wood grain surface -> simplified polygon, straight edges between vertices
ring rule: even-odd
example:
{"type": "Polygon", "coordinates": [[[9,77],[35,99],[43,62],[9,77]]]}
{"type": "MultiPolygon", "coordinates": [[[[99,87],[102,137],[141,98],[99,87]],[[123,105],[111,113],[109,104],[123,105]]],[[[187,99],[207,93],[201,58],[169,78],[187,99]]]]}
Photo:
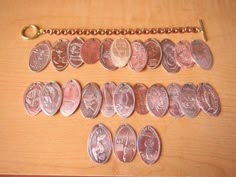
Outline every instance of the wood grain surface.
{"type": "MultiPolygon", "coordinates": [[[[68,175],[81,176],[87,175],[114,176],[187,176],[230,177],[236,176],[236,94],[235,90],[236,86],[236,29],[235,25],[236,17],[236,1],[232,0],[152,0],[106,0],[93,1],[89,0],[79,1],[67,0],[56,1],[36,0],[8,1],[0,0],[0,7],[0,107],[1,111],[0,122],[0,174],[7,174],[68,175]],[[29,24],[36,24],[42,27],[51,27],[116,28],[124,28],[198,25],[199,17],[204,20],[209,39],[208,43],[214,56],[214,67],[209,71],[205,71],[196,66],[190,69],[182,70],[176,74],[167,74],[161,66],[154,70],[148,70],[138,73],[133,72],[126,67],[115,71],[109,71],[104,69],[99,62],[93,65],[84,65],[77,70],[68,65],[67,70],[60,72],[56,71],[51,64],[43,71],[39,73],[30,72],[28,66],[28,59],[31,48],[38,42],[46,39],[52,42],[63,36],[42,36],[34,40],[28,41],[21,39],[20,32],[23,26],[29,24]],[[105,118],[101,114],[95,119],[84,119],[78,111],[67,119],[59,113],[52,117],[48,117],[41,113],[34,117],[28,116],[24,110],[22,97],[27,86],[34,81],[44,81],[55,80],[62,84],[65,81],[73,78],[78,79],[83,86],[88,82],[94,81],[100,84],[110,80],[117,83],[126,82],[133,84],[140,82],[150,86],[155,83],[160,83],[166,86],[173,81],[182,84],[186,82],[192,82],[196,84],[200,82],[208,82],[214,86],[218,92],[221,100],[222,111],[219,117],[211,117],[202,112],[194,119],[184,118],[176,119],[167,114],[164,118],[155,118],[150,115],[141,116],[135,113],[129,119],[123,119],[116,115],[111,118],[105,118]],[[118,161],[113,153],[110,160],[107,164],[96,164],[90,160],[87,151],[87,140],[92,127],[98,123],[104,123],[111,131],[113,135],[121,123],[128,123],[132,125],[137,133],[146,125],[154,126],[160,134],[162,141],[162,151],[160,160],[152,166],[145,165],[138,154],[131,163],[122,163],[118,161]]],[[[176,42],[182,39],[190,40],[198,38],[202,38],[201,34],[176,34],[168,35],[127,36],[128,40],[140,39],[144,40],[152,36],[159,40],[169,38],[176,42]]],[[[97,36],[102,40],[106,36],[97,36]]],[[[66,36],[69,40],[74,37],[66,36]]]]}

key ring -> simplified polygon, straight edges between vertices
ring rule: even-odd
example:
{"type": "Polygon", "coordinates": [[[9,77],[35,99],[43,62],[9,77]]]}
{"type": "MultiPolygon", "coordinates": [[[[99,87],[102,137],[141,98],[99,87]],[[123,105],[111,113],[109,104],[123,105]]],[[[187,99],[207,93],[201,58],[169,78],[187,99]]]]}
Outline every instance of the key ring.
{"type": "Polygon", "coordinates": [[[23,39],[29,40],[34,39],[43,34],[44,34],[43,29],[42,29],[36,25],[30,24],[32,25],[28,25],[24,27],[23,28],[21,32],[21,35],[23,39]],[[32,29],[35,31],[33,35],[31,36],[26,34],[26,31],[29,30],[32,29]]]}

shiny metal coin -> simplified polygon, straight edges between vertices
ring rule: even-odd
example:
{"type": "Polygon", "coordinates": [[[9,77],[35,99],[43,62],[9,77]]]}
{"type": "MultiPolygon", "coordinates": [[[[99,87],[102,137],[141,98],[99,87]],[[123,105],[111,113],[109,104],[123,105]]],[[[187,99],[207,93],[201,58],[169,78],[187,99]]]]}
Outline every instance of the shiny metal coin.
{"type": "Polygon", "coordinates": [[[136,84],[135,84],[133,88],[135,96],[136,101],[135,102],[135,111],[138,113],[143,115],[148,113],[148,111],[146,103],[146,98],[147,88],[144,84],[138,83],[136,84]]]}

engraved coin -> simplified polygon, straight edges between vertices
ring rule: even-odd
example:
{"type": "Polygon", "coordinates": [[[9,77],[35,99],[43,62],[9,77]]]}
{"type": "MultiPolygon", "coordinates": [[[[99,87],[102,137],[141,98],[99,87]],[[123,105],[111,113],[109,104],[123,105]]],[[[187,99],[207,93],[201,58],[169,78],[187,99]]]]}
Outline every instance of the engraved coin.
{"type": "Polygon", "coordinates": [[[62,87],[63,95],[62,105],[61,106],[60,111],[65,117],[69,116],[74,113],[78,106],[80,102],[81,98],[81,88],[79,84],[76,80],[70,80],[66,82],[65,82],[62,87]]]}
{"type": "Polygon", "coordinates": [[[102,85],[101,90],[103,98],[102,101],[103,99],[102,103],[101,112],[105,117],[112,117],[115,113],[113,102],[113,97],[116,86],[113,82],[106,82],[106,83],[102,85]]]}
{"type": "Polygon", "coordinates": [[[147,61],[147,52],[145,47],[143,43],[141,42],[143,41],[136,40],[131,43],[132,53],[131,57],[128,63],[128,66],[134,71],[141,71],[146,67],[147,61]]]}
{"type": "Polygon", "coordinates": [[[206,43],[201,40],[193,40],[191,44],[191,50],[193,58],[193,59],[197,65],[201,67],[203,69],[207,70],[211,69],[211,68],[213,64],[213,57],[210,49],[207,45],[206,43]]]}
{"type": "Polygon", "coordinates": [[[136,135],[133,129],[130,125],[126,124],[120,125],[116,132],[114,140],[114,151],[117,158],[122,162],[131,162],[133,159],[136,153],[136,135]]]}
{"type": "Polygon", "coordinates": [[[81,101],[80,110],[83,116],[87,118],[95,118],[98,114],[100,110],[102,102],[102,96],[99,88],[96,83],[91,82],[91,83],[86,84],[82,90],[82,97],[81,101]]]}
{"type": "Polygon", "coordinates": [[[117,68],[112,62],[110,51],[111,45],[113,41],[112,39],[108,38],[107,38],[103,40],[101,46],[101,50],[100,54],[101,54],[100,58],[100,62],[106,69],[111,70],[116,70],[117,68]]]}
{"type": "Polygon", "coordinates": [[[81,54],[83,61],[87,64],[92,64],[96,63],[99,59],[100,57],[101,43],[99,39],[95,38],[91,38],[86,40],[85,41],[81,48],[81,54]]]}
{"type": "Polygon", "coordinates": [[[32,71],[39,72],[43,70],[48,65],[50,61],[51,45],[49,41],[42,41],[37,44],[32,48],[29,59],[29,67],[32,71]]]}
{"type": "Polygon", "coordinates": [[[76,37],[72,40],[71,40],[68,46],[67,51],[68,56],[68,60],[71,66],[75,67],[76,68],[77,68],[83,64],[83,61],[81,55],[81,46],[82,46],[84,42],[81,38],[77,37],[76,37]]]}
{"type": "Polygon", "coordinates": [[[151,113],[152,114],[157,117],[161,117],[165,115],[167,111],[169,106],[169,102],[168,95],[166,90],[162,85],[158,84],[154,84],[149,88],[147,92],[146,99],[147,107],[148,109],[151,113]]]}
{"type": "Polygon", "coordinates": [[[167,72],[174,73],[178,72],[180,69],[181,68],[177,65],[174,54],[175,48],[175,43],[169,39],[165,39],[161,41],[162,51],[163,49],[162,64],[163,66],[167,72]]]}
{"type": "Polygon", "coordinates": [[[55,114],[59,109],[61,105],[62,101],[62,91],[60,86],[57,82],[53,81],[47,82],[41,93],[40,98],[40,105],[42,110],[46,115],[51,116],[55,114]]]}
{"type": "Polygon", "coordinates": [[[205,112],[212,116],[218,116],[220,112],[220,100],[218,95],[216,91],[210,84],[206,83],[200,83],[197,87],[197,99],[199,107],[205,112]]]}
{"type": "Polygon", "coordinates": [[[152,126],[145,126],[140,132],[138,135],[138,137],[137,144],[139,153],[141,158],[145,163],[149,165],[153,164],[159,159],[161,151],[161,141],[159,135],[156,131],[152,126]]]}
{"type": "Polygon", "coordinates": [[[192,118],[196,117],[200,110],[200,109],[197,102],[196,93],[196,87],[191,83],[187,83],[183,85],[179,96],[179,100],[181,108],[185,116],[192,118]]]}
{"type": "Polygon", "coordinates": [[[158,67],[161,62],[162,56],[162,49],[160,44],[157,39],[152,38],[150,38],[146,40],[144,44],[145,44],[145,46],[147,53],[147,59],[148,57],[147,63],[147,67],[151,69],[154,69],[158,67]]]}
{"type": "Polygon", "coordinates": [[[133,88],[135,96],[136,101],[135,102],[135,111],[138,113],[143,115],[148,113],[148,111],[146,103],[146,98],[147,88],[144,84],[138,83],[136,84],[135,84],[133,88]]]}
{"type": "Polygon", "coordinates": [[[135,96],[133,90],[129,84],[125,83],[120,83],[116,88],[114,93],[113,102],[114,108],[117,114],[122,117],[125,118],[129,117],[133,112],[134,111],[135,103],[135,96]]]}
{"type": "Polygon", "coordinates": [[[184,115],[181,108],[179,101],[179,96],[181,91],[181,87],[180,85],[175,83],[172,83],[168,85],[166,89],[167,89],[167,91],[169,98],[169,107],[168,112],[173,116],[177,118],[182,117],[184,115]]]}
{"type": "Polygon", "coordinates": [[[189,68],[193,67],[194,64],[191,52],[191,44],[187,41],[183,40],[181,41],[180,41],[176,44],[175,49],[175,58],[178,65],[183,68],[189,68]]]}
{"type": "Polygon", "coordinates": [[[97,163],[106,163],[109,159],[111,155],[112,149],[112,139],[111,134],[107,127],[104,127],[106,126],[102,124],[98,124],[94,126],[90,134],[88,141],[87,147],[89,155],[92,160],[97,163]]]}
{"type": "Polygon", "coordinates": [[[130,44],[127,39],[123,38],[116,38],[112,43],[110,51],[111,55],[112,63],[117,67],[124,67],[128,62],[131,56],[131,48],[130,44]]]}
{"type": "Polygon", "coordinates": [[[33,116],[37,114],[41,111],[40,103],[39,98],[40,100],[40,95],[44,86],[44,83],[40,82],[35,82],[31,84],[30,84],[27,88],[24,94],[24,106],[26,111],[29,115],[33,116]]]}

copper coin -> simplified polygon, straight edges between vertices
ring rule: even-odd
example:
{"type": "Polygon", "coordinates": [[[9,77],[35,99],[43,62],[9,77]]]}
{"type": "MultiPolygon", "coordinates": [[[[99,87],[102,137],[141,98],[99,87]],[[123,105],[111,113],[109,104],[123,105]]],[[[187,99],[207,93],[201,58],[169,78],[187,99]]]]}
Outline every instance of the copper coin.
{"type": "Polygon", "coordinates": [[[94,126],[90,134],[88,141],[87,147],[89,155],[92,160],[97,163],[106,163],[109,159],[111,155],[112,149],[112,139],[111,134],[107,127],[104,127],[106,126],[102,124],[98,124],[94,126]]]}
{"type": "Polygon", "coordinates": [[[179,96],[179,100],[181,107],[182,110],[185,116],[192,118],[196,117],[200,110],[200,109],[197,102],[196,93],[196,87],[191,83],[187,83],[183,85],[179,96]]]}
{"type": "Polygon", "coordinates": [[[133,129],[130,125],[126,124],[120,125],[116,132],[114,140],[114,151],[116,156],[120,161],[125,163],[127,162],[131,162],[133,159],[136,153],[136,135],[133,129]]]}
{"type": "Polygon", "coordinates": [[[206,43],[201,40],[193,40],[191,44],[191,48],[193,59],[197,65],[201,67],[203,69],[207,70],[211,69],[211,68],[213,64],[213,57],[210,49],[207,45],[206,43]]]}
{"type": "Polygon", "coordinates": [[[80,38],[78,37],[76,37],[72,40],[71,40],[68,46],[67,50],[68,58],[70,65],[76,68],[77,68],[83,64],[83,61],[81,55],[81,46],[83,45],[84,41],[80,38]]]}
{"type": "Polygon", "coordinates": [[[184,115],[181,108],[179,101],[179,96],[181,91],[181,87],[180,85],[175,83],[172,83],[167,86],[167,91],[169,98],[169,108],[168,112],[173,116],[177,118],[182,117],[184,115]]]}
{"type": "Polygon", "coordinates": [[[180,69],[180,68],[177,64],[176,62],[174,53],[175,49],[175,43],[169,39],[165,39],[161,41],[162,51],[163,49],[162,64],[163,66],[167,72],[174,73],[178,72],[180,69]]]}
{"type": "Polygon", "coordinates": [[[147,52],[145,47],[143,43],[141,42],[143,41],[136,40],[131,43],[132,50],[132,54],[130,59],[128,63],[128,66],[134,71],[141,71],[146,67],[147,61],[147,52]]]}
{"type": "Polygon", "coordinates": [[[103,40],[101,46],[101,50],[100,54],[101,54],[100,58],[100,62],[106,69],[111,70],[116,70],[117,68],[112,62],[110,51],[111,45],[113,41],[112,39],[108,38],[107,38],[103,40]]]}
{"type": "Polygon", "coordinates": [[[146,99],[147,107],[150,112],[155,116],[157,117],[161,117],[165,115],[167,111],[169,106],[169,102],[168,95],[166,90],[162,85],[158,84],[154,84],[148,89],[146,99]]]}
{"type": "Polygon", "coordinates": [[[138,137],[137,144],[139,153],[141,158],[145,163],[149,165],[153,164],[159,159],[161,151],[161,141],[159,135],[156,131],[152,126],[145,126],[140,132],[138,135],[138,137]]]}
{"type": "Polygon", "coordinates": [[[144,84],[138,83],[136,84],[135,84],[133,88],[135,96],[136,101],[135,102],[135,111],[138,113],[143,115],[148,113],[148,111],[146,103],[146,98],[147,88],[144,84]]]}
{"type": "Polygon", "coordinates": [[[102,103],[101,112],[105,117],[112,117],[115,113],[113,102],[113,97],[116,86],[113,82],[106,82],[106,83],[102,85],[101,90],[103,98],[102,101],[103,99],[102,103]]]}
{"type": "Polygon", "coordinates": [[[60,111],[65,117],[69,116],[74,113],[78,106],[80,102],[81,98],[81,88],[79,84],[76,80],[70,80],[66,82],[65,82],[62,87],[63,93],[63,97],[62,104],[60,110],[60,111]]]}
{"type": "Polygon", "coordinates": [[[49,64],[50,60],[51,49],[51,45],[49,41],[41,41],[32,48],[29,59],[29,67],[32,71],[39,72],[43,70],[49,64]]]}
{"type": "Polygon", "coordinates": [[[120,116],[124,118],[126,118],[128,117],[133,113],[135,105],[135,96],[133,90],[129,84],[125,83],[122,83],[118,85],[115,90],[113,99],[113,103],[116,113],[120,116]]]}
{"type": "Polygon", "coordinates": [[[112,63],[117,67],[124,67],[128,62],[131,56],[131,48],[130,44],[127,39],[123,38],[116,38],[113,42],[111,46],[110,52],[111,54],[112,63]]]}
{"type": "Polygon", "coordinates": [[[53,81],[47,82],[41,93],[40,98],[40,105],[42,110],[46,115],[51,116],[55,114],[59,109],[61,105],[62,101],[62,91],[60,86],[57,82],[53,81]]]}
{"type": "Polygon", "coordinates": [[[218,116],[220,112],[220,100],[218,95],[216,91],[210,84],[206,83],[200,83],[197,87],[197,99],[199,107],[205,112],[212,116],[218,116]]]}
{"type": "Polygon", "coordinates": [[[147,63],[147,67],[151,69],[154,69],[158,67],[161,62],[162,56],[162,49],[160,44],[157,39],[152,38],[150,38],[146,40],[144,44],[145,44],[145,46],[147,53],[147,59],[148,57],[147,63]]]}
{"type": "Polygon", "coordinates": [[[96,63],[99,59],[100,57],[101,43],[99,39],[95,38],[91,38],[86,40],[85,41],[81,48],[81,54],[83,61],[87,64],[92,64],[96,63]]]}
{"type": "Polygon", "coordinates": [[[100,110],[102,102],[102,96],[99,88],[96,83],[91,82],[91,83],[86,84],[82,90],[82,97],[81,101],[80,110],[83,116],[87,118],[95,118],[98,114],[100,110]]]}
{"type": "Polygon", "coordinates": [[[35,82],[31,84],[27,87],[27,88],[24,94],[24,106],[26,111],[29,115],[33,116],[37,114],[41,111],[40,102],[41,101],[39,101],[42,90],[44,86],[44,83],[40,82],[35,82]]]}
{"type": "Polygon", "coordinates": [[[181,41],[180,41],[176,44],[175,49],[175,58],[178,65],[183,68],[189,68],[193,67],[194,64],[191,52],[191,44],[187,41],[183,40],[181,41]]]}

